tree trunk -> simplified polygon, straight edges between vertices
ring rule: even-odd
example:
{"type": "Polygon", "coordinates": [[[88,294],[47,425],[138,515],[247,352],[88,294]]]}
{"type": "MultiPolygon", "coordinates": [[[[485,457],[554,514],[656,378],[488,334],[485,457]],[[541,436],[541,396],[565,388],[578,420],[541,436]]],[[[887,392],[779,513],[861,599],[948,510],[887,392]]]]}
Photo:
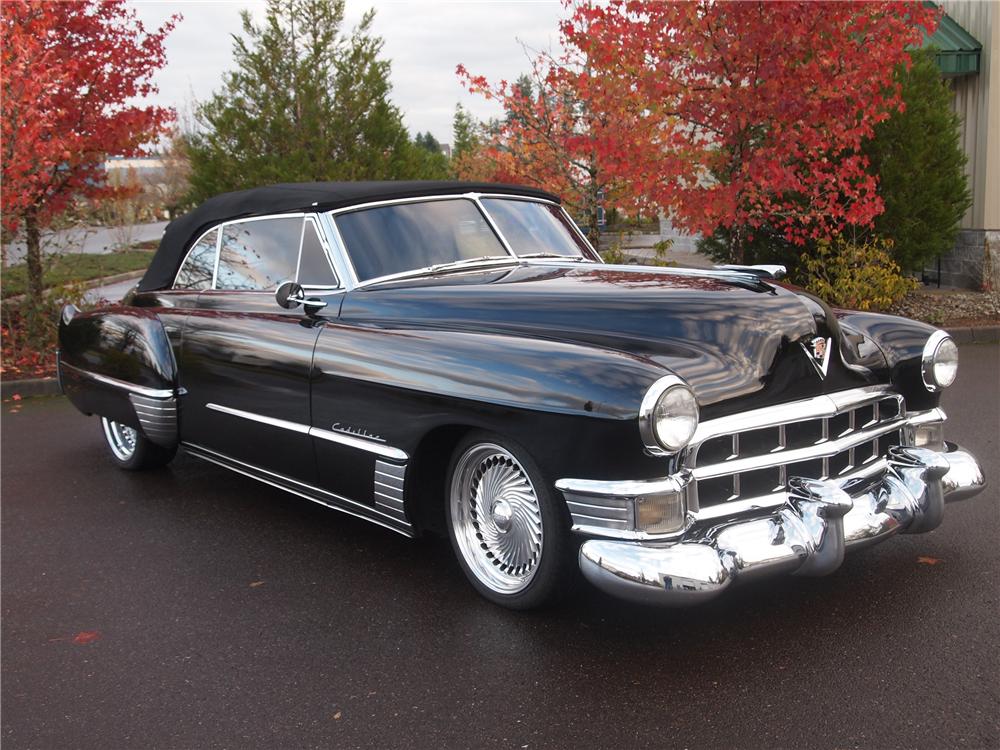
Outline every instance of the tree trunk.
{"type": "Polygon", "coordinates": [[[43,270],[41,252],[40,230],[39,229],[36,211],[30,211],[25,217],[26,257],[27,279],[27,294],[34,300],[41,300],[44,289],[43,270]]]}
{"type": "Polygon", "coordinates": [[[732,235],[731,249],[732,257],[732,263],[740,265],[744,264],[744,252],[742,227],[737,226],[733,228],[732,235]]]}

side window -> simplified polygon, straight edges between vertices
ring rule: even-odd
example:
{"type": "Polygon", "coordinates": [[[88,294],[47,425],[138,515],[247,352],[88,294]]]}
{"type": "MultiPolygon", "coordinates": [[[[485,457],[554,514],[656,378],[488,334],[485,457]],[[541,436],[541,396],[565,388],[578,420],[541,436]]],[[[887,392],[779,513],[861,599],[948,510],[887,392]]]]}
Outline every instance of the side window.
{"type": "Polygon", "coordinates": [[[218,230],[214,229],[201,237],[195,245],[191,248],[176,277],[173,288],[185,290],[198,290],[211,289],[215,265],[218,230]]]}
{"type": "Polygon", "coordinates": [[[314,221],[306,219],[303,230],[301,254],[297,281],[304,286],[313,286],[318,287],[337,286],[337,281],[324,248],[322,244],[314,221]]]}
{"type": "Polygon", "coordinates": [[[229,290],[269,291],[276,289],[281,282],[295,279],[303,219],[299,217],[289,217],[231,223],[223,227],[216,289],[229,290]]]}

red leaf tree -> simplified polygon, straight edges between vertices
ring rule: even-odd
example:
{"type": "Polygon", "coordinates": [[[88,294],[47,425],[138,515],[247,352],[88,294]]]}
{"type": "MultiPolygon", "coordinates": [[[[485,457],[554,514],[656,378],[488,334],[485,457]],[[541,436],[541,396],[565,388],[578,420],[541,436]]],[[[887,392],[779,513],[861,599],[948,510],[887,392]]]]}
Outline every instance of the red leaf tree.
{"type": "Polygon", "coordinates": [[[906,47],[920,43],[923,31],[936,25],[937,12],[912,2],[710,2],[664,3],[652,1],[614,0],[609,4],[577,6],[563,31],[570,44],[587,52],[592,67],[577,83],[595,109],[622,109],[614,102],[624,95],[639,100],[619,127],[596,136],[597,153],[627,154],[644,168],[635,172],[643,191],[687,230],[709,234],[721,227],[730,233],[734,260],[741,261],[744,240],[764,226],[794,243],[829,236],[849,225],[868,225],[884,208],[860,145],[874,134],[873,127],[903,105],[893,75],[896,65],[909,62],[906,47]]]}
{"type": "MultiPolygon", "coordinates": [[[[548,158],[554,162],[584,154],[584,163],[600,165],[599,181],[648,200],[671,215],[673,222],[689,231],[709,234],[724,228],[732,239],[733,260],[742,261],[744,243],[764,228],[792,243],[827,237],[850,225],[867,225],[882,211],[876,181],[860,148],[878,123],[903,106],[892,74],[898,64],[908,62],[907,46],[920,43],[923,31],[934,28],[938,12],[913,2],[661,2],[657,0],[612,0],[607,4],[570,4],[571,15],[561,28],[565,56],[549,64],[544,79],[554,101],[576,100],[576,119],[555,138],[528,137],[534,148],[549,148],[548,158]]],[[[465,76],[471,89],[499,98],[509,113],[523,111],[527,103],[505,84],[490,88],[485,79],[465,76]]],[[[508,117],[497,146],[522,161],[524,132],[538,131],[508,117]]],[[[550,170],[531,168],[528,177],[560,191],[566,182],[549,178],[550,170]]],[[[563,173],[575,180],[580,170],[563,173]]]]}
{"type": "Polygon", "coordinates": [[[458,176],[471,179],[486,179],[535,185],[560,195],[570,212],[585,219],[589,239],[596,246],[599,238],[598,209],[602,200],[614,205],[638,208],[643,203],[634,188],[638,183],[629,179],[631,170],[624,168],[610,150],[598,151],[595,145],[612,137],[606,130],[616,129],[621,118],[620,111],[632,104],[632,100],[618,100],[613,108],[596,109],[582,96],[581,83],[586,80],[589,63],[586,50],[564,45],[564,53],[559,59],[544,53],[532,59],[530,72],[511,84],[505,81],[491,85],[484,76],[471,75],[462,64],[458,66],[457,73],[469,91],[500,102],[504,110],[503,118],[490,124],[487,135],[473,154],[464,155],[457,163],[458,176]]]}
{"type": "Polygon", "coordinates": [[[174,113],[166,108],[133,105],[133,99],[155,92],[150,76],[165,64],[163,41],[180,16],[174,16],[158,30],[148,34],[124,0],[90,0],[74,2],[43,2],[39,0],[3,0],[0,27],[2,34],[0,126],[2,138],[2,222],[9,233],[23,228],[26,241],[29,298],[40,299],[42,292],[40,231],[76,199],[103,195],[114,189],[107,185],[103,164],[108,155],[131,156],[163,134],[174,113]]]}

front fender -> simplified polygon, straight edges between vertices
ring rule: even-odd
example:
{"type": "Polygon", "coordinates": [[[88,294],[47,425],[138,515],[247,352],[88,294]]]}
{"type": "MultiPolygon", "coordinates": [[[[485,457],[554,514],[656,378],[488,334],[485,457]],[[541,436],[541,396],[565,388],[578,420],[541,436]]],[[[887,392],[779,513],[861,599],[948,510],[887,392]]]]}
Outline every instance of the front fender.
{"type": "Polygon", "coordinates": [[[313,423],[328,430],[335,423],[363,427],[410,454],[428,433],[443,426],[461,425],[499,432],[523,444],[546,469],[582,476],[651,476],[663,471],[662,462],[645,455],[636,420],[643,395],[651,384],[669,372],[662,365],[645,358],[613,350],[579,344],[493,332],[389,328],[328,323],[319,339],[315,354],[312,399],[313,423]]]}
{"type": "Polygon", "coordinates": [[[859,333],[879,348],[885,360],[889,379],[903,395],[910,410],[923,410],[937,407],[941,393],[930,393],[924,385],[921,374],[921,360],[923,349],[928,339],[937,329],[925,323],[897,316],[871,312],[838,311],[837,316],[842,328],[848,333],[859,333]]]}

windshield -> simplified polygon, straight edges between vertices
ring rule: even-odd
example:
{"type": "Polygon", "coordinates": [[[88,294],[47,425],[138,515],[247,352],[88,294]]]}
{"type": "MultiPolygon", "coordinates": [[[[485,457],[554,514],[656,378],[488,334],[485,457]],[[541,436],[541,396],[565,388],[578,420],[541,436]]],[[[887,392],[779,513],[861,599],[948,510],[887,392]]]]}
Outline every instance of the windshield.
{"type": "Polygon", "coordinates": [[[466,198],[390,205],[344,213],[336,216],[336,222],[359,281],[445,264],[490,258],[510,256],[474,202],[466,198]]]}
{"type": "Polygon", "coordinates": [[[486,198],[481,201],[516,255],[520,256],[535,255],[546,255],[590,258],[587,246],[572,230],[560,208],[550,204],[514,199],[486,198]]]}
{"type": "Polygon", "coordinates": [[[586,244],[572,228],[570,222],[558,206],[545,203],[509,198],[483,198],[480,203],[464,197],[391,204],[336,214],[334,219],[359,282],[410,272],[432,273],[483,261],[546,257],[595,260],[586,244]],[[497,231],[513,251],[514,256],[506,249],[497,231]]]}

